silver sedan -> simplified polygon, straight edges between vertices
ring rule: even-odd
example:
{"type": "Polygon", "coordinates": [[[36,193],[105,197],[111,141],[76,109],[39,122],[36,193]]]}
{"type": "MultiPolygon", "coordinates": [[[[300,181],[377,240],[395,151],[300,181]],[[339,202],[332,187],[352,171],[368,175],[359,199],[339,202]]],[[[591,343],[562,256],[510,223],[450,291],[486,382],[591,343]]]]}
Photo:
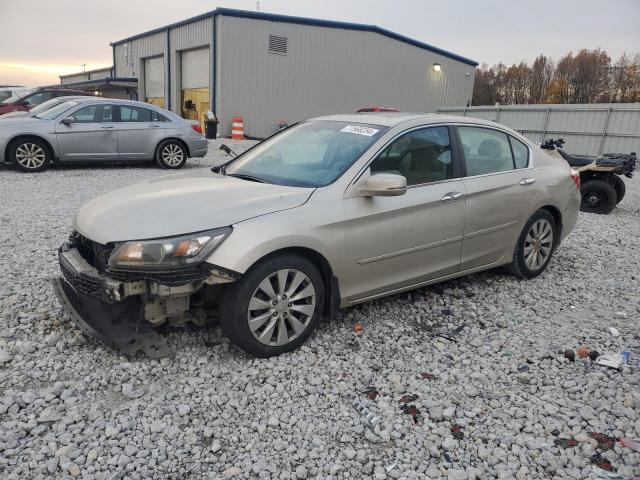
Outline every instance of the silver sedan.
{"type": "Polygon", "coordinates": [[[8,119],[0,123],[0,162],[13,164],[22,171],[35,172],[44,170],[52,163],[92,162],[96,161],[121,162],[155,160],[160,167],[171,169],[181,168],[189,157],[203,157],[207,151],[207,143],[198,124],[184,119],[169,111],[141,102],[94,98],[90,97],[85,99],[77,98],[60,103],[48,110],[26,118],[8,119]]]}

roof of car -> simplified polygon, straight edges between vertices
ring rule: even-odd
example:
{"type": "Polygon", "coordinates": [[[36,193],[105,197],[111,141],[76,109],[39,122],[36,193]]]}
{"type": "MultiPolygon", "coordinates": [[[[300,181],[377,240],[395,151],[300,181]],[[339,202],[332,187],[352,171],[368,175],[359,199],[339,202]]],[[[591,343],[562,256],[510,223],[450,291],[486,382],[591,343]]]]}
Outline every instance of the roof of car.
{"type": "Polygon", "coordinates": [[[428,113],[386,112],[372,112],[370,113],[362,113],[333,115],[314,118],[313,120],[323,120],[359,123],[391,127],[407,122],[417,120],[422,120],[425,124],[432,123],[469,123],[496,126],[496,123],[476,118],[428,113]]]}

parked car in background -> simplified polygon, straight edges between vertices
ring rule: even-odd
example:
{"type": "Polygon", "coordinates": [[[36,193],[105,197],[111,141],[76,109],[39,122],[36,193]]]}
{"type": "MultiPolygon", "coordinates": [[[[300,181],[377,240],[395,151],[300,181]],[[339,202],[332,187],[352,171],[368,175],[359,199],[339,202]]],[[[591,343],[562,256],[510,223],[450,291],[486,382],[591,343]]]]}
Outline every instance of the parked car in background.
{"type": "Polygon", "coordinates": [[[189,157],[203,157],[207,151],[207,142],[197,121],[184,120],[174,113],[146,103],[131,101],[85,97],[65,101],[39,114],[0,123],[0,162],[13,164],[23,171],[34,172],[46,169],[52,161],[63,163],[103,161],[138,161],[155,160],[160,167],[173,169],[181,168],[189,157]]]}
{"type": "Polygon", "coordinates": [[[158,346],[163,339],[152,328],[165,323],[207,322],[207,312],[215,312],[231,341],[250,354],[267,358],[301,346],[323,316],[339,308],[503,265],[520,278],[534,278],[546,269],[557,246],[574,229],[580,206],[579,180],[566,162],[558,162],[520,134],[496,123],[465,117],[392,113],[339,115],[304,121],[280,132],[212,172],[200,170],[157,178],[112,191],[85,204],[73,218],[74,232],[58,253],[63,276],[55,290],[72,319],[85,331],[124,350],[158,346]]]}
{"type": "Polygon", "coordinates": [[[27,111],[21,110],[11,112],[0,115],[0,120],[12,119],[23,117],[33,116],[46,111],[55,106],[69,100],[74,100],[84,98],[86,98],[86,94],[85,96],[69,96],[57,97],[53,98],[33,107],[27,111]]]}
{"type": "Polygon", "coordinates": [[[394,108],[386,107],[365,107],[360,109],[355,113],[372,113],[391,112],[399,112],[399,110],[394,108]]]}
{"type": "Polygon", "coordinates": [[[10,103],[29,93],[35,89],[26,88],[21,86],[0,86],[0,104],[5,103],[10,103]]]}
{"type": "Polygon", "coordinates": [[[82,90],[53,87],[42,87],[20,96],[15,100],[8,103],[0,103],[0,115],[15,111],[26,111],[46,101],[56,97],[67,96],[94,96],[93,94],[82,90]]]}

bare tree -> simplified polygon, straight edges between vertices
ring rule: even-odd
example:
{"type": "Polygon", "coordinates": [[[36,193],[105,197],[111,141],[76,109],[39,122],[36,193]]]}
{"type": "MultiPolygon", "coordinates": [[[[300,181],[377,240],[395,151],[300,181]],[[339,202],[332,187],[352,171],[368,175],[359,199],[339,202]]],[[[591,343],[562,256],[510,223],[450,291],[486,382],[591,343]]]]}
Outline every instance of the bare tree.
{"type": "Polygon", "coordinates": [[[575,56],[571,51],[556,62],[540,54],[530,66],[524,61],[509,67],[501,63],[491,66],[484,64],[476,69],[473,100],[473,105],[489,105],[498,102],[504,104],[547,103],[640,102],[640,54],[636,54],[632,57],[624,55],[613,64],[606,52],[600,49],[590,50],[582,49],[575,56]]]}

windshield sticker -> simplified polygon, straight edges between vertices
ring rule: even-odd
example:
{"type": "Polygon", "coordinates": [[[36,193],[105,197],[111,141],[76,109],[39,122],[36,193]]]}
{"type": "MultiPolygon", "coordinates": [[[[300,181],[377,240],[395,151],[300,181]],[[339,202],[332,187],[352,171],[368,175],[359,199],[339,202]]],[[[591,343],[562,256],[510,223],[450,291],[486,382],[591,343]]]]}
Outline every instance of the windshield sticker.
{"type": "Polygon", "coordinates": [[[341,129],[340,132],[349,133],[371,137],[380,131],[373,128],[354,125],[348,125],[341,129]]]}

